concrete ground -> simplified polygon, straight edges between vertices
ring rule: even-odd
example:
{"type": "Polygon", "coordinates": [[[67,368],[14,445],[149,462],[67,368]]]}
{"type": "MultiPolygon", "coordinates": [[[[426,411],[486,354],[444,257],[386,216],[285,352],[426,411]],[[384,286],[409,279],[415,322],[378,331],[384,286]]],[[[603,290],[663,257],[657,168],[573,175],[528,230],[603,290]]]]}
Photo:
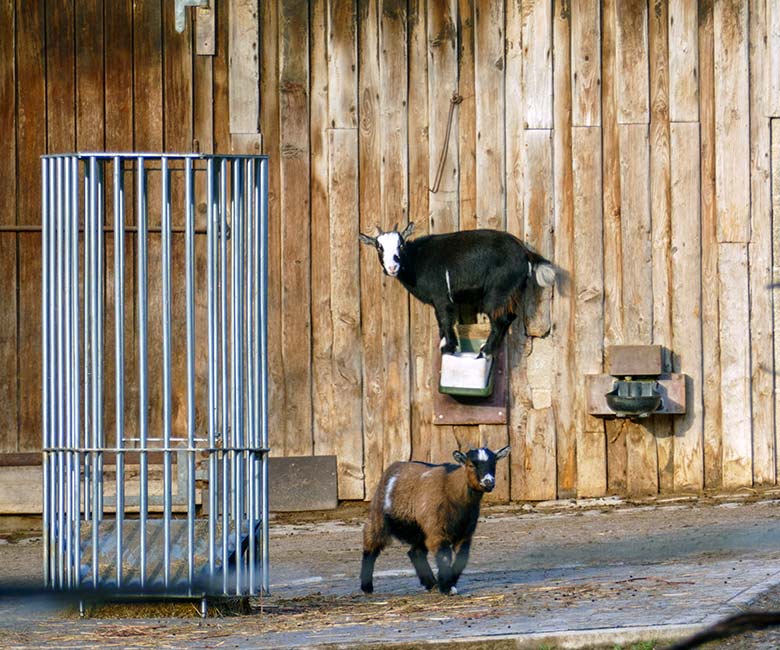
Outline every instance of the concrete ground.
{"type": "MultiPolygon", "coordinates": [[[[358,589],[363,505],[352,505],[331,513],[276,517],[272,523],[272,596],[251,600],[249,612],[239,615],[231,604],[218,604],[209,619],[199,620],[194,606],[98,608],[81,620],[74,609],[38,599],[6,597],[0,603],[0,647],[27,648],[293,648],[319,646],[390,645],[416,647],[437,642],[457,646],[459,640],[478,647],[507,648],[662,647],[665,642],[686,636],[748,606],[760,597],[762,607],[780,607],[775,588],[780,582],[780,495],[767,493],[760,497],[650,501],[638,505],[609,500],[485,508],[472,547],[471,560],[458,585],[460,596],[443,596],[422,591],[402,546],[395,544],[378,559],[374,595],[364,597],[358,589]]],[[[6,583],[40,581],[41,541],[33,536],[0,533],[0,579],[6,583]]]]}

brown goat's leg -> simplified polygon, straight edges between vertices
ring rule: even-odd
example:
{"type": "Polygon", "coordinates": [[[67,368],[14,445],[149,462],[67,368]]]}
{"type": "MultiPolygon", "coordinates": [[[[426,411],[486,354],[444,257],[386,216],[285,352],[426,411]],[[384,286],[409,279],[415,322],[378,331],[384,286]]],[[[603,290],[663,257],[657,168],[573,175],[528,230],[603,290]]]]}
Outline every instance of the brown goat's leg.
{"type": "Polygon", "coordinates": [[[415,569],[421,585],[430,591],[436,583],[436,581],[427,559],[427,548],[414,546],[409,549],[408,555],[415,569]]]}
{"type": "Polygon", "coordinates": [[[468,561],[470,550],[470,540],[462,542],[456,553],[452,568],[451,588],[454,588],[468,561]]]}
{"type": "Polygon", "coordinates": [[[438,572],[438,579],[437,579],[439,591],[443,594],[449,594],[452,586],[452,551],[451,546],[447,543],[442,543],[436,551],[435,555],[438,572]]]}
{"type": "Polygon", "coordinates": [[[362,556],[361,577],[361,590],[368,594],[373,593],[373,575],[375,562],[381,551],[377,550],[375,551],[364,551],[362,556]]]}

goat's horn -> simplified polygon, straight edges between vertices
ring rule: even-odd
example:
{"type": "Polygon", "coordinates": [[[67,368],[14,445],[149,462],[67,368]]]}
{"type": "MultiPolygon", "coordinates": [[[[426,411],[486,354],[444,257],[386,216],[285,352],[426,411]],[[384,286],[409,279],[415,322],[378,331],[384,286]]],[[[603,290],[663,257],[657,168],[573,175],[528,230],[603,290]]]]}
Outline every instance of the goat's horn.
{"type": "Polygon", "coordinates": [[[379,224],[378,223],[375,227],[377,232],[377,234],[382,234],[382,230],[379,224]]]}
{"type": "Polygon", "coordinates": [[[393,228],[393,232],[397,232],[398,224],[399,223],[396,223],[393,228]]]}

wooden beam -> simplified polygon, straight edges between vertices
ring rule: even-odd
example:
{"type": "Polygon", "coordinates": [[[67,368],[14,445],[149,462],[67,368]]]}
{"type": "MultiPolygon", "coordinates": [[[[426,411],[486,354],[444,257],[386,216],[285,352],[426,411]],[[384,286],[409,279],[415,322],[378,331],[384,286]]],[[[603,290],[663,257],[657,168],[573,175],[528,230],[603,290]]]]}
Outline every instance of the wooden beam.
{"type": "MultiPolygon", "coordinates": [[[[570,4],[571,44],[571,79],[572,93],[574,100],[572,106],[572,125],[577,126],[601,126],[602,73],[601,68],[601,21],[600,2],[596,0],[583,1],[570,4]]],[[[556,59],[559,52],[556,48],[556,59]]]]}
{"type": "Polygon", "coordinates": [[[670,0],[668,8],[669,96],[669,112],[671,120],[677,122],[685,121],[696,122],[699,117],[698,86],[699,73],[698,66],[698,36],[699,10],[696,4],[682,0],[670,0]]]}
{"type": "Polygon", "coordinates": [[[619,124],[638,123],[647,123],[649,119],[649,105],[648,50],[649,46],[648,29],[648,3],[644,0],[620,0],[616,5],[616,64],[618,99],[618,120],[619,124]]]}
{"type": "Polygon", "coordinates": [[[527,0],[523,3],[522,14],[523,75],[523,85],[525,129],[552,129],[553,117],[553,103],[552,99],[553,83],[552,39],[552,4],[546,0],[527,0]]]}
{"type": "MultiPolygon", "coordinates": [[[[230,27],[229,42],[229,81],[230,133],[259,133],[260,107],[259,81],[260,77],[259,43],[259,13],[258,0],[229,0],[229,23],[230,27]]],[[[305,40],[296,42],[296,47],[306,53],[305,40]]]]}

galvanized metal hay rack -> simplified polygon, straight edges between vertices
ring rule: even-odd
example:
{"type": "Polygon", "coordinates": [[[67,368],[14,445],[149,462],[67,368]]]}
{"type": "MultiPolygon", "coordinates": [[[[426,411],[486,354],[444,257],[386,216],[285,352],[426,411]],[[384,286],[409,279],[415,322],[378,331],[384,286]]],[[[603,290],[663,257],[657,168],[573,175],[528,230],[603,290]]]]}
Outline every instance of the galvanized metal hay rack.
{"type": "Polygon", "coordinates": [[[204,598],[213,595],[252,595],[268,590],[267,389],[267,159],[262,156],[223,156],[95,153],[42,157],[43,212],[42,321],[43,382],[44,577],[48,588],[128,595],[161,594],[204,598]],[[186,311],[183,327],[173,329],[172,304],[186,311]],[[184,290],[175,291],[184,273],[184,290]]]}

